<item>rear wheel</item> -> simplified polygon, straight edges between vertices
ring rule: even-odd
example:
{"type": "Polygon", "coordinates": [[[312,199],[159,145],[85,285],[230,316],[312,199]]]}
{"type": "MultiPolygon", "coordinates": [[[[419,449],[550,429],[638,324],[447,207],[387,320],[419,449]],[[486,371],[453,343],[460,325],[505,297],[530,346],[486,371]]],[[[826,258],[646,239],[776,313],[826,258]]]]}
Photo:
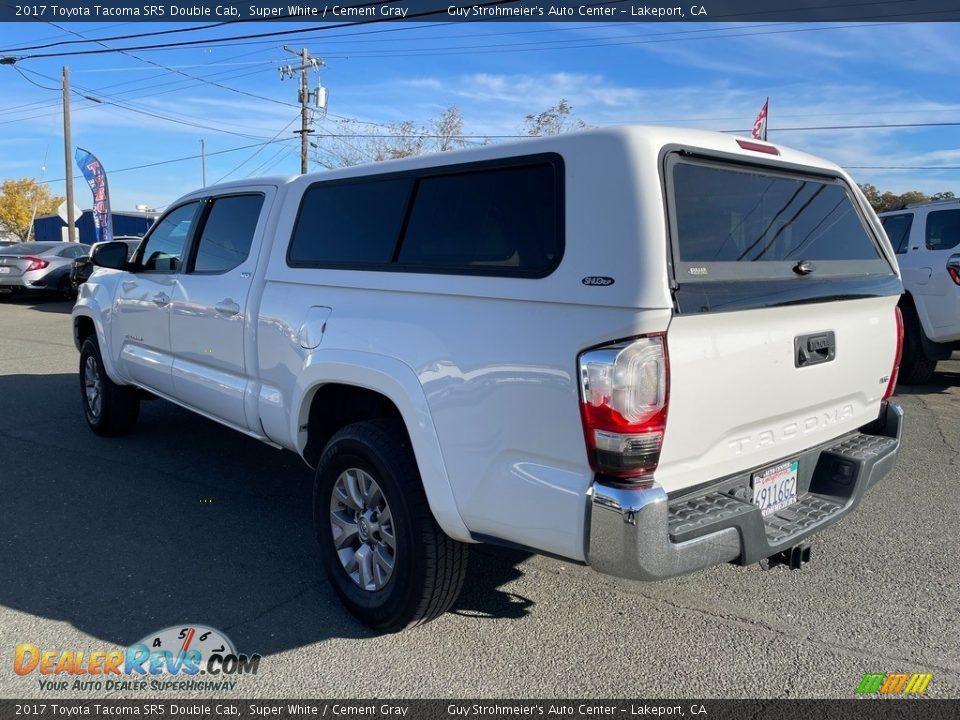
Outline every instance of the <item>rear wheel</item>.
{"type": "Polygon", "coordinates": [[[399,422],[377,420],[352,424],[342,429],[330,440],[318,464],[314,494],[315,525],[324,567],[332,586],[348,610],[361,621],[379,631],[392,632],[432,620],[447,611],[457,599],[464,580],[468,546],[449,538],[438,526],[430,510],[406,433],[399,422]]]}
{"type": "Polygon", "coordinates": [[[92,336],[84,341],[81,349],[79,375],[82,401],[86,419],[91,430],[98,435],[113,436],[124,434],[133,430],[137,422],[139,411],[139,397],[135,388],[116,384],[106,375],[97,342],[92,336]]]}
{"type": "Polygon", "coordinates": [[[910,305],[901,306],[904,324],[904,331],[903,348],[899,376],[900,383],[911,385],[924,384],[930,381],[934,373],[937,361],[926,356],[923,346],[923,329],[915,309],[910,305]]]}

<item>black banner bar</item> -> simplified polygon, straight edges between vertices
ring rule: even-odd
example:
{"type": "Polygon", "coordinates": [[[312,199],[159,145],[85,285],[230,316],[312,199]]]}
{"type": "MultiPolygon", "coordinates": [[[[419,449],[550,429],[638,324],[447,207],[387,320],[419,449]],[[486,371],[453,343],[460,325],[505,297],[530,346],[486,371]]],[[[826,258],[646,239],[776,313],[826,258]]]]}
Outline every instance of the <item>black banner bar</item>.
{"type": "Polygon", "coordinates": [[[954,0],[765,0],[567,0],[482,0],[475,2],[460,0],[389,0],[384,2],[296,0],[254,0],[250,1],[198,0],[171,3],[154,0],[58,0],[31,2],[4,0],[0,5],[0,21],[29,22],[112,22],[117,20],[151,22],[230,22],[256,20],[313,22],[319,24],[419,21],[424,22],[474,21],[625,22],[758,22],[781,21],[812,22],[855,22],[960,21],[960,5],[954,0]]]}
{"type": "Polygon", "coordinates": [[[535,700],[253,700],[62,700],[50,698],[41,700],[0,700],[0,720],[91,718],[95,720],[131,717],[194,720],[205,718],[248,720],[268,718],[278,720],[353,720],[357,719],[396,720],[487,720],[534,718],[549,720],[598,720],[604,718],[619,718],[625,720],[657,720],[683,718],[687,720],[796,720],[804,719],[827,720],[952,720],[960,715],[960,700],[938,700],[923,698],[905,698],[842,700],[535,700]]]}

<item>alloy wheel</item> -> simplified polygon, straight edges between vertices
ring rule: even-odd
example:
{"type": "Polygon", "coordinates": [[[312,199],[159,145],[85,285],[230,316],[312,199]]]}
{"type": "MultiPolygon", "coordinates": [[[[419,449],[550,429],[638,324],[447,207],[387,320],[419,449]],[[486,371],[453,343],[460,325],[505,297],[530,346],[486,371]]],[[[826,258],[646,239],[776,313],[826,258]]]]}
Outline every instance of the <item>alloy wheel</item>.
{"type": "Polygon", "coordinates": [[[330,504],[330,518],[335,550],[346,573],[361,588],[368,591],[378,591],[386,586],[394,570],[397,551],[393,519],[389,506],[378,484],[370,474],[359,468],[349,468],[340,474],[334,484],[330,504]]]}

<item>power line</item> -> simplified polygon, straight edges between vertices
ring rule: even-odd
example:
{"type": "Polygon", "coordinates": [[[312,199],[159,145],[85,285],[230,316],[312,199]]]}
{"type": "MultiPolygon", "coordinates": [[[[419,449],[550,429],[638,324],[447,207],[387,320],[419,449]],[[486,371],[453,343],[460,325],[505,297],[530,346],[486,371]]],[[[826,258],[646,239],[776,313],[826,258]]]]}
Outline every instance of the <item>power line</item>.
{"type": "MultiPolygon", "coordinates": [[[[203,83],[245,96],[282,105],[292,106],[292,104],[228,86],[190,74],[178,69],[174,69],[149,59],[140,57],[130,52],[121,51],[123,55],[182,76],[203,83]]],[[[58,29],[63,30],[86,40],[82,34],[72,30],[67,30],[52,22],[48,23],[58,29]]],[[[108,48],[106,44],[99,40],[92,40],[97,44],[103,47],[108,48]]]]}
{"type": "Polygon", "coordinates": [[[77,44],[85,42],[95,42],[142,38],[166,35],[204,30],[241,22],[249,22],[250,18],[245,20],[226,21],[198,26],[143,33],[113,36],[104,38],[77,40],[67,40],[39,45],[15,47],[1,52],[16,52],[24,50],[44,49],[66,45],[77,44]]]}
{"type": "MultiPolygon", "coordinates": [[[[201,154],[192,155],[120,168],[110,170],[111,175],[119,173],[188,161],[200,158],[201,154]]],[[[211,152],[205,152],[206,157],[216,156],[249,149],[263,145],[278,143],[289,142],[295,138],[285,138],[280,140],[267,141],[263,143],[252,144],[211,152]]],[[[56,178],[58,179],[40,181],[40,184],[52,184],[65,181],[67,178],[56,178]]],[[[73,175],[74,179],[82,178],[82,175],[73,175]]]]}
{"type": "Polygon", "coordinates": [[[39,88],[50,91],[56,92],[60,92],[59,88],[54,88],[42,85],[30,79],[20,67],[13,66],[14,70],[29,83],[39,88]]]}
{"type": "MultiPolygon", "coordinates": [[[[186,83],[180,80],[174,80],[175,87],[160,91],[152,90],[144,91],[140,94],[124,98],[124,100],[132,100],[147,97],[152,98],[174,92],[178,92],[183,89],[197,84],[198,83],[186,83]]],[[[0,121],[0,125],[22,122],[34,119],[47,117],[50,113],[41,113],[19,117],[11,120],[0,121]]],[[[231,70],[221,74],[233,73],[229,79],[238,79],[250,76],[262,72],[259,70],[237,73],[231,70]]],[[[33,110],[60,108],[60,103],[49,103],[45,105],[40,103],[32,103],[39,106],[31,109],[33,110]]],[[[84,94],[84,98],[92,104],[77,109],[79,110],[90,109],[99,103],[84,94]]],[[[27,109],[0,111],[0,116],[31,111],[27,109]]],[[[126,95],[141,91],[142,87],[125,91],[120,94],[126,95]]],[[[96,90],[85,89],[84,93],[91,95],[100,93],[96,90]]],[[[106,95],[105,98],[118,99],[112,95],[106,95]]],[[[170,83],[160,83],[157,87],[170,83]]]]}
{"type": "Polygon", "coordinates": [[[351,51],[351,55],[368,59],[404,57],[427,57],[432,56],[512,53],[578,49],[601,47],[634,46],[641,45],[748,37],[851,29],[908,24],[909,23],[868,23],[799,28],[766,31],[677,37],[656,37],[640,40],[628,40],[621,42],[595,42],[572,45],[557,45],[553,43],[570,42],[579,42],[575,40],[549,41],[539,41],[527,43],[504,43],[458,47],[427,48],[422,50],[372,51],[351,51]],[[519,47],[527,45],[535,45],[538,47],[519,47]]]}
{"type": "MultiPolygon", "coordinates": [[[[256,151],[228,172],[219,178],[214,184],[218,184],[238,170],[244,165],[249,162],[267,147],[268,143],[264,143],[256,151]]],[[[277,140],[281,134],[291,127],[298,118],[296,115],[290,122],[279,131],[276,134],[269,142],[271,143],[277,140]]],[[[287,138],[291,140],[295,138],[287,138]]]]}
{"type": "MultiPolygon", "coordinates": [[[[31,59],[92,55],[142,50],[167,49],[208,44],[218,44],[231,42],[237,40],[295,35],[308,32],[318,32],[379,23],[395,21],[389,16],[384,16],[329,25],[318,28],[312,27],[263,33],[256,33],[204,40],[169,43],[153,45],[143,45],[120,48],[103,48],[95,50],[85,50],[50,53],[39,53],[0,59],[9,61],[5,64],[31,59]]],[[[431,16],[444,12],[443,8],[439,9],[407,14],[408,19],[431,16]]],[[[488,7],[511,3],[516,0],[492,0],[485,3],[478,3],[469,7],[488,7]]],[[[382,0],[382,1],[350,6],[355,8],[378,6],[392,3],[398,0],[382,0]]],[[[626,0],[612,0],[613,4],[626,0]]]]}
{"type": "MultiPolygon", "coordinates": [[[[217,127],[182,119],[175,118],[158,113],[133,107],[113,100],[95,97],[84,93],[88,91],[78,85],[74,93],[88,100],[98,103],[107,104],[131,112],[183,125],[232,135],[249,139],[266,140],[267,138],[247,133],[236,132],[222,127],[217,127]]],[[[35,71],[24,69],[24,71],[49,80],[53,78],[35,71]]]]}

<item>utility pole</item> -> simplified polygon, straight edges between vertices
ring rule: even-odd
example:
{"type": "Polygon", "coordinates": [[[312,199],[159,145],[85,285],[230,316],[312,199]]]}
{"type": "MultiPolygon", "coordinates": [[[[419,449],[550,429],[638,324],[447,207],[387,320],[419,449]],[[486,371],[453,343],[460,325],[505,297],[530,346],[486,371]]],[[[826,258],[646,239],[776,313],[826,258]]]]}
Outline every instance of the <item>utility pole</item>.
{"type": "Polygon", "coordinates": [[[63,66],[62,71],[63,111],[64,141],[65,172],[67,217],[67,234],[69,242],[76,242],[73,183],[72,156],[71,150],[72,144],[70,114],[70,95],[69,70],[67,66],[63,66]]]}
{"type": "Polygon", "coordinates": [[[201,159],[202,183],[202,187],[206,187],[206,171],[205,148],[205,143],[204,139],[200,139],[201,159]]]}
{"type": "Polygon", "coordinates": [[[301,143],[301,174],[308,173],[308,161],[309,135],[312,131],[309,127],[309,104],[313,96],[319,104],[321,94],[310,92],[309,87],[308,69],[318,70],[325,64],[322,59],[312,57],[309,51],[305,48],[298,52],[284,45],[284,50],[298,57],[300,61],[300,67],[286,66],[279,68],[281,80],[287,77],[293,77],[296,72],[300,71],[299,100],[301,107],[301,127],[299,131],[301,143]]]}
{"type": "Polygon", "coordinates": [[[309,127],[308,106],[309,96],[307,62],[310,54],[307,49],[303,49],[301,55],[301,67],[300,90],[299,92],[301,105],[301,129],[300,133],[301,147],[301,174],[306,174],[308,170],[308,159],[309,127]]]}

